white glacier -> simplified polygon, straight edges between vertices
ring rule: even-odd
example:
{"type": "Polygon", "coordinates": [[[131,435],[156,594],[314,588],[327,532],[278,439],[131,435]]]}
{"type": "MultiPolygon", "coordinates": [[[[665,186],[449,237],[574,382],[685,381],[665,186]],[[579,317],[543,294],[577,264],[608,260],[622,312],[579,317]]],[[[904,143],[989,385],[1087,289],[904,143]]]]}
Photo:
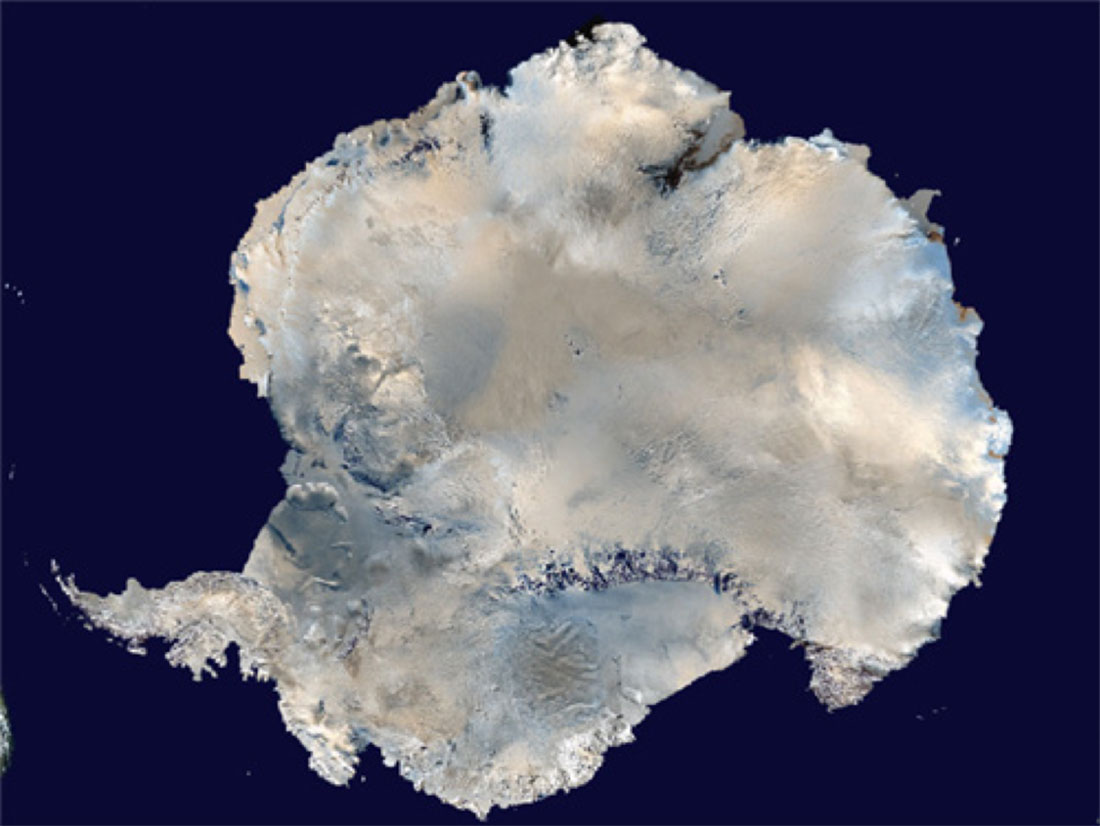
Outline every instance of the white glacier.
{"type": "Polygon", "coordinates": [[[235,295],[229,332],[244,356],[241,373],[266,397],[290,447],[283,471],[289,489],[259,533],[243,573],[203,572],[156,590],[130,580],[121,594],[102,597],[79,590],[70,575],[61,584],[88,620],[139,647],[150,636],[172,640],[169,659],[201,676],[236,642],[244,673],[276,681],[285,724],[310,752],[310,767],[337,785],[354,776],[358,752],[372,743],[419,788],[480,815],[585,783],[654,703],[744,655],[756,626],[778,629],[802,644],[813,668],[812,689],[829,709],[852,705],[935,636],[953,593],[977,578],[1005,501],[1003,466],[1012,426],[983,391],[975,367],[978,315],[956,305],[942,229],[925,217],[933,190],[900,200],[866,167],[869,151],[830,134],[765,144],[750,140],[725,91],[656,57],[631,25],[605,23],[574,47],[564,43],[517,66],[504,93],[465,71],[407,120],[378,122],[337,138],[335,146],[261,204],[231,263],[235,295]]]}

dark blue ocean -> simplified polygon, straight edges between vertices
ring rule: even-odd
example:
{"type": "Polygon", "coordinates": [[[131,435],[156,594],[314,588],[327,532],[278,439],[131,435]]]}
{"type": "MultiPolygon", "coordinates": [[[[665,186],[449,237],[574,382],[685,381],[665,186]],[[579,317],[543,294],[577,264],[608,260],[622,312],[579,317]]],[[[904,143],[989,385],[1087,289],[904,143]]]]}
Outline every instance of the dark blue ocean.
{"type": "Polygon", "coordinates": [[[985,319],[978,364],[985,387],[1014,420],[1015,437],[1007,465],[1009,500],[980,587],[957,595],[938,640],[855,708],[828,714],[806,690],[809,672],[800,652],[766,631],[736,668],[708,676],[662,704],[636,729],[637,743],[612,750],[592,783],[534,806],[493,812],[489,823],[1095,824],[1098,816],[1098,323],[1098,6],[1094,4],[560,4],[556,5],[6,4],[0,6],[2,32],[2,385],[2,685],[15,731],[14,764],[0,782],[0,818],[6,823],[475,823],[474,818],[418,793],[370,751],[350,789],[331,788],[306,768],[306,751],[283,728],[270,684],[244,683],[233,673],[197,684],[162,660],[163,646],[137,658],[50,602],[49,560],[95,592],[118,591],[130,575],[153,587],[198,570],[241,569],[257,531],[280,496],[283,444],[264,402],[237,375],[239,356],[225,332],[231,300],[228,257],[251,222],[253,207],[329,146],[336,134],[381,117],[403,117],[462,69],[477,69],[487,83],[504,84],[510,66],[564,38],[595,15],[635,23],[657,53],[728,90],[753,137],[810,136],[829,126],[840,139],[871,145],[870,167],[903,196],[922,186],[942,189],[930,217],[945,226],[959,299],[985,319]]]}

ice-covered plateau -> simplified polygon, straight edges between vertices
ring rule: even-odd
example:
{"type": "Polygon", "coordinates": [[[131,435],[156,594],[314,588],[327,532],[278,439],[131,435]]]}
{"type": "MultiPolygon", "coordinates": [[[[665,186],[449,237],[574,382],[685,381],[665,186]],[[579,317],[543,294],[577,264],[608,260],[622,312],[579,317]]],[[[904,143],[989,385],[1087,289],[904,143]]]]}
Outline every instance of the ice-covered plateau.
{"type": "Polygon", "coordinates": [[[853,704],[936,635],[953,593],[977,578],[1005,500],[1003,465],[1011,424],[984,392],[975,368],[979,317],[956,304],[942,232],[925,217],[930,191],[900,200],[867,167],[868,149],[823,135],[765,143],[748,140],[725,91],[656,57],[630,25],[607,24],[518,65],[503,93],[465,71],[407,120],[380,121],[337,138],[335,146],[264,202],[232,259],[232,336],[243,355],[242,374],[266,397],[290,447],[283,471],[289,488],[260,531],[242,573],[202,572],[155,590],[130,579],[121,593],[103,597],[79,590],[71,575],[61,585],[87,620],[141,649],[150,636],[171,640],[168,659],[202,676],[236,643],[243,673],[276,681],[282,718],[309,752],[311,768],[336,785],[354,776],[358,752],[371,743],[418,788],[480,815],[588,782],[610,746],[624,743],[654,703],[744,656],[755,626],[777,629],[801,644],[812,668],[811,689],[830,710],[853,704]]]}

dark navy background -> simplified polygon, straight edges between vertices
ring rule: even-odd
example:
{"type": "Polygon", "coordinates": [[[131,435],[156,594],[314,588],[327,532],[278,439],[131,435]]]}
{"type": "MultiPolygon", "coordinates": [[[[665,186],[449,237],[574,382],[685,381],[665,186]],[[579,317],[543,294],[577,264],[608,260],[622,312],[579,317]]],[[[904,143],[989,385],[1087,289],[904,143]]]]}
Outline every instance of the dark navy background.
{"type": "Polygon", "coordinates": [[[306,768],[306,752],[282,727],[270,684],[244,683],[232,674],[197,684],[159,656],[134,657],[52,606],[39,590],[53,558],[85,588],[118,591],[130,575],[153,587],[200,569],[241,569],[255,533],[281,495],[282,442],[265,405],[237,375],[238,355],[227,336],[229,255],[252,220],[252,207],[330,145],[336,134],[381,117],[403,117],[462,69],[477,69],[487,82],[502,84],[509,67],[565,37],[595,14],[635,23],[657,53],[729,90],[753,137],[812,136],[828,125],[842,139],[871,145],[871,168],[903,196],[921,186],[942,188],[930,217],[946,225],[959,300],[985,318],[978,363],[986,388],[1015,421],[1016,435],[1008,463],[1009,502],[980,587],[956,596],[939,640],[855,708],[829,715],[806,690],[809,673],[800,653],[766,632],[739,666],[704,679],[660,705],[637,729],[638,743],[612,750],[592,783],[534,806],[492,813],[490,823],[1096,823],[1098,806],[1097,263],[1097,5],[404,5],[82,5],[2,4],[2,279],[15,287],[3,291],[3,496],[2,683],[15,727],[14,764],[2,781],[2,819],[9,823],[474,823],[473,817],[416,792],[371,749],[350,789],[331,788],[306,768]]]}

